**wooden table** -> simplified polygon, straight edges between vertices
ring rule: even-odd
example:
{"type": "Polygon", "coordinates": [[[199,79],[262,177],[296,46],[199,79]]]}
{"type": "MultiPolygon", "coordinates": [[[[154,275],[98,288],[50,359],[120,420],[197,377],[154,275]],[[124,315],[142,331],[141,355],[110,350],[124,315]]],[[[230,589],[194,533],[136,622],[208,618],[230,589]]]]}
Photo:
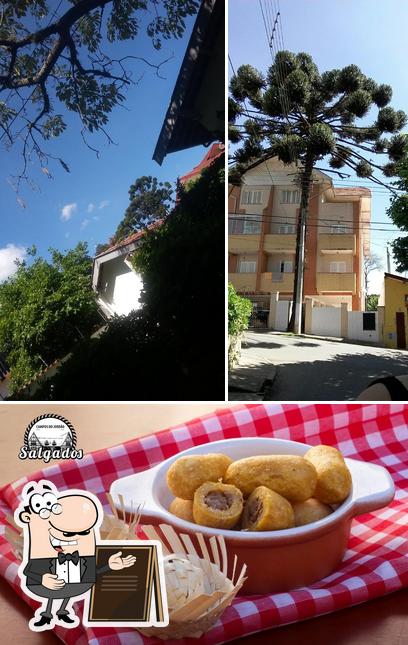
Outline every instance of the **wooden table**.
{"type": "MultiPolygon", "coordinates": [[[[143,405],[112,404],[108,405],[68,404],[55,405],[51,404],[0,404],[0,486],[39,469],[39,463],[18,460],[18,451],[22,444],[25,428],[34,417],[45,412],[61,414],[72,422],[78,434],[78,446],[88,452],[160,430],[212,411],[221,406],[210,404],[149,404],[143,405]]],[[[268,645],[274,641],[280,645],[294,645],[310,642],[314,645],[327,645],[328,641],[339,645],[403,645],[407,644],[408,622],[408,590],[403,590],[380,599],[332,614],[240,639],[242,645],[268,645]]],[[[52,632],[32,633],[27,626],[32,614],[31,609],[15,594],[4,580],[0,577],[0,631],[9,641],[29,645],[55,645],[59,641],[52,632]]]]}

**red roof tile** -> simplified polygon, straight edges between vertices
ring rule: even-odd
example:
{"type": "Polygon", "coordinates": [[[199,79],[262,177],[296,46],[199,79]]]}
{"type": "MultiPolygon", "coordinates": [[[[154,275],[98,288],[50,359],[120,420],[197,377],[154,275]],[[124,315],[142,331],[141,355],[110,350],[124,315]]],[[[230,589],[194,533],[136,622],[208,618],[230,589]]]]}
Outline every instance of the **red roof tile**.
{"type": "MultiPolygon", "coordinates": [[[[118,249],[126,246],[138,240],[144,235],[145,231],[144,230],[133,233],[124,239],[113,245],[108,248],[104,251],[94,257],[99,257],[106,254],[118,249]]],[[[158,221],[149,226],[146,230],[153,229],[162,224],[163,220],[158,220],[158,221]]]]}
{"type": "Polygon", "coordinates": [[[179,179],[181,183],[185,183],[201,173],[204,168],[208,167],[219,157],[224,154],[225,148],[224,144],[216,143],[211,146],[206,154],[200,163],[189,172],[183,176],[179,179]]]}

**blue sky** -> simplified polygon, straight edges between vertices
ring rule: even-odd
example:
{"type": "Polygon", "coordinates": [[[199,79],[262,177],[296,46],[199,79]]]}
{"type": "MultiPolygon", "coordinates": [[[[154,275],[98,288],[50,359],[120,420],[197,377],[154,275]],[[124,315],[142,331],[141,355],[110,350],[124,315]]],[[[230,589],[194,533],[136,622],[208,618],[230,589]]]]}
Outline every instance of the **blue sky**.
{"type": "MultiPolygon", "coordinates": [[[[285,48],[295,52],[303,51],[311,54],[321,71],[357,64],[365,74],[378,82],[391,85],[393,89],[392,107],[408,112],[408,86],[406,68],[408,53],[407,27],[408,21],[408,4],[397,0],[378,2],[371,0],[286,0],[280,0],[281,20],[285,48]]],[[[229,53],[236,70],[241,64],[248,63],[265,72],[271,61],[260,6],[256,0],[229,0],[229,53]]],[[[389,195],[373,186],[372,205],[372,222],[389,222],[385,212],[389,202],[389,195]]],[[[381,256],[386,271],[386,242],[398,236],[390,231],[385,232],[372,230],[372,252],[381,256]]],[[[373,272],[369,291],[377,293],[383,276],[378,272],[373,272]]],[[[278,0],[268,0],[273,14],[278,0]]],[[[356,185],[369,185],[357,178],[356,185]]],[[[373,228],[392,228],[373,224],[373,228]]]]}
{"type": "MultiPolygon", "coordinates": [[[[67,116],[68,128],[64,134],[45,146],[48,150],[64,159],[72,172],[66,173],[58,162],[48,165],[54,179],[48,179],[34,164],[29,175],[40,187],[40,193],[24,186],[19,194],[27,206],[23,209],[17,202],[15,193],[7,182],[7,176],[17,172],[22,160],[15,151],[0,150],[0,206],[1,215],[0,238],[0,280],[13,268],[13,257],[24,255],[24,249],[35,244],[40,255],[47,257],[49,247],[65,250],[74,247],[79,240],[87,241],[92,255],[97,243],[106,242],[114,232],[128,204],[128,190],[131,183],[140,175],[153,175],[162,180],[173,181],[193,168],[204,155],[207,149],[200,147],[167,155],[161,167],[151,159],[195,19],[187,19],[187,29],[182,40],[164,41],[161,51],[155,51],[148,38],[141,34],[135,41],[120,46],[121,55],[130,54],[144,57],[156,64],[175,54],[173,58],[161,68],[161,73],[166,79],[157,78],[154,71],[141,62],[133,63],[134,79],[144,75],[138,84],[128,89],[125,109],[118,107],[112,112],[107,130],[117,145],[107,145],[103,138],[96,136],[89,139],[91,144],[100,148],[100,159],[82,143],[79,121],[74,113],[67,116]]],[[[55,104],[56,112],[66,113],[55,104]]]]}

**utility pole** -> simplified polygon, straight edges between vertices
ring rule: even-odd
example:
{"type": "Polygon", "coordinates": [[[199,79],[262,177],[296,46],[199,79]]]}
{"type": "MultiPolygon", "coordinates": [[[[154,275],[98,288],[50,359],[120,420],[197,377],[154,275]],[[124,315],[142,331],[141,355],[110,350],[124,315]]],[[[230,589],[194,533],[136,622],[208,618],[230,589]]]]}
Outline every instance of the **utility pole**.
{"type": "Polygon", "coordinates": [[[301,334],[302,318],[303,289],[304,275],[305,242],[306,232],[306,221],[307,209],[303,206],[300,211],[299,221],[298,240],[296,251],[296,258],[295,263],[296,271],[295,296],[293,306],[295,310],[294,313],[294,326],[293,330],[295,334],[301,334]]]}
{"type": "Polygon", "coordinates": [[[313,176],[312,178],[314,158],[308,154],[301,175],[301,195],[300,212],[297,230],[294,280],[293,303],[292,313],[287,330],[299,335],[302,330],[302,314],[304,283],[305,242],[306,236],[306,225],[308,214],[310,193],[313,182],[313,176]]]}
{"type": "Polygon", "coordinates": [[[391,265],[390,256],[389,245],[387,242],[386,246],[387,260],[387,272],[390,273],[391,273],[391,265]]]}

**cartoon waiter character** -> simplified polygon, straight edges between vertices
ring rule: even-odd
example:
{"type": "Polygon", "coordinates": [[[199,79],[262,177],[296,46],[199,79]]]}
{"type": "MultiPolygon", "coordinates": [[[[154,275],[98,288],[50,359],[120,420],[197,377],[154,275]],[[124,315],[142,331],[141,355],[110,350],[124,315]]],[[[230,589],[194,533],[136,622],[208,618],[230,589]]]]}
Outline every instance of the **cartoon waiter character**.
{"type": "Polygon", "coordinates": [[[96,541],[99,537],[99,526],[102,521],[102,509],[98,500],[84,491],[69,491],[60,494],[51,482],[43,480],[38,483],[31,482],[24,487],[23,500],[15,513],[15,520],[24,530],[24,553],[23,564],[19,571],[24,591],[33,598],[44,602],[30,622],[30,628],[36,631],[51,629],[57,620],[66,627],[77,627],[79,619],[72,613],[72,601],[82,597],[96,583],[96,576],[109,570],[119,570],[133,566],[136,560],[135,556],[121,557],[121,551],[111,555],[106,566],[96,570],[96,541]],[[54,601],[56,601],[56,615],[52,614],[54,601]]]}

